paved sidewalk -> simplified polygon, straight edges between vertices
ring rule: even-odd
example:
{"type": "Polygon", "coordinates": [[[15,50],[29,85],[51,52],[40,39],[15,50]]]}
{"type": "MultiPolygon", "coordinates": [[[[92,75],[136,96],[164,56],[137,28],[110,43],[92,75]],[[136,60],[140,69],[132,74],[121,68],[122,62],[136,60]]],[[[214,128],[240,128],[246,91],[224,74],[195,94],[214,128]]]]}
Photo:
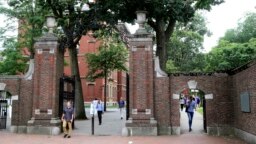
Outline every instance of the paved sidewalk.
{"type": "Polygon", "coordinates": [[[76,129],[74,130],[71,139],[63,138],[63,134],[58,136],[40,135],[19,134],[15,134],[4,131],[0,131],[0,144],[246,144],[246,143],[236,138],[226,137],[222,137],[208,136],[207,134],[201,133],[200,128],[202,131],[202,124],[200,127],[200,121],[201,121],[199,113],[195,114],[192,133],[187,132],[187,117],[185,112],[181,112],[181,117],[182,123],[181,125],[182,135],[176,136],[158,136],[124,137],[121,136],[121,131],[125,124],[125,120],[121,120],[118,109],[109,109],[103,116],[103,121],[102,125],[98,125],[98,120],[96,116],[95,121],[95,136],[91,136],[91,120],[83,121],[76,121],[75,124],[76,129]],[[199,124],[199,127],[196,125],[199,124]]]}
{"type": "MultiPolygon", "coordinates": [[[[102,125],[99,125],[97,114],[94,119],[94,134],[97,136],[109,136],[111,135],[116,136],[121,136],[122,128],[125,127],[125,121],[127,120],[123,119],[121,121],[120,116],[119,109],[113,109],[108,108],[106,112],[102,115],[102,125]]],[[[91,135],[91,131],[92,121],[90,114],[89,116],[89,112],[86,108],[87,115],[89,119],[90,120],[79,120],[75,121],[75,127],[74,134],[78,134],[91,135]]]]}
{"type": "Polygon", "coordinates": [[[184,111],[186,110],[184,110],[180,112],[181,120],[180,118],[181,130],[181,134],[203,134],[205,133],[203,127],[203,116],[199,113],[196,111],[194,113],[192,125],[192,130],[190,133],[189,130],[188,117],[186,112],[184,111]]]}
{"type": "Polygon", "coordinates": [[[196,134],[190,135],[192,134],[186,134],[178,136],[162,136],[142,137],[132,137],[110,136],[90,136],[78,134],[74,134],[70,139],[65,138],[65,140],[62,136],[64,135],[56,136],[37,135],[19,134],[12,134],[4,132],[0,132],[0,138],[1,136],[0,144],[247,144],[235,138],[217,137],[208,136],[206,135],[196,134]]]}

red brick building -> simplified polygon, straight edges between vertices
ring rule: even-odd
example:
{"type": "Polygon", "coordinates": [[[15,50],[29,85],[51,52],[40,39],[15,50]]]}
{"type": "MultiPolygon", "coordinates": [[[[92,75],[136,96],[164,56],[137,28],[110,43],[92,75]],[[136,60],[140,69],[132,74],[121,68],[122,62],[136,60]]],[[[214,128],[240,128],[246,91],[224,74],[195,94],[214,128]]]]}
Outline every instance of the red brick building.
{"type": "MultiPolygon", "coordinates": [[[[89,102],[96,98],[103,100],[104,98],[104,85],[105,83],[104,78],[100,79],[98,79],[94,82],[90,82],[86,80],[86,76],[88,72],[88,65],[86,62],[85,54],[88,53],[94,53],[98,52],[100,44],[100,41],[92,37],[93,36],[86,35],[81,38],[79,47],[77,47],[78,57],[78,61],[80,74],[82,85],[84,100],[85,102],[89,102]]],[[[107,96],[107,102],[113,103],[116,102],[119,97],[126,97],[126,73],[124,72],[112,72],[110,76],[108,77],[107,96]]],[[[67,50],[65,53],[65,60],[68,65],[64,66],[64,71],[65,75],[71,75],[70,62],[70,58],[67,50]]]]}

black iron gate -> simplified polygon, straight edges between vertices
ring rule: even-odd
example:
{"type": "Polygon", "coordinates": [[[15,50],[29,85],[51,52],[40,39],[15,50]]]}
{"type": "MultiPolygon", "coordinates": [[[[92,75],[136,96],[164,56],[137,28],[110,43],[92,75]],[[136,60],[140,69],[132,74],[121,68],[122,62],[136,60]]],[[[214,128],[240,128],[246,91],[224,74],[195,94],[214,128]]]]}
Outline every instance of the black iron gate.
{"type": "MultiPolygon", "coordinates": [[[[75,79],[74,75],[73,77],[64,76],[60,78],[59,95],[59,116],[61,119],[63,112],[63,110],[67,102],[70,101],[74,109],[75,103],[75,79]]],[[[73,120],[72,127],[74,127],[74,122],[73,120]]]]}
{"type": "Polygon", "coordinates": [[[130,104],[129,98],[130,100],[129,91],[129,75],[127,72],[126,77],[126,120],[128,120],[130,115],[129,114],[129,108],[130,110],[129,102],[130,104]]]}
{"type": "Polygon", "coordinates": [[[203,124],[204,130],[207,134],[207,124],[206,121],[207,123],[206,118],[206,104],[205,95],[203,98],[203,124]]]}
{"type": "Polygon", "coordinates": [[[8,101],[4,99],[0,99],[0,129],[6,129],[7,119],[8,105],[8,101]]]}

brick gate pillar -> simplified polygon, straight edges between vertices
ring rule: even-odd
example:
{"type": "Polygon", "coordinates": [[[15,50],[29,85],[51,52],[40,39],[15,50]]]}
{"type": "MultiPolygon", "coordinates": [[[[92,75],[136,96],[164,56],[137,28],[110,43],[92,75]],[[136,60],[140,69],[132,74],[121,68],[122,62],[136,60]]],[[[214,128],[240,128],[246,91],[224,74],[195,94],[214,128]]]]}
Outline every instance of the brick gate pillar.
{"type": "Polygon", "coordinates": [[[58,40],[56,36],[51,33],[47,33],[36,41],[35,46],[35,68],[34,72],[33,87],[30,89],[33,89],[32,112],[32,118],[28,122],[27,133],[40,134],[46,134],[55,135],[60,133],[60,128],[61,124],[58,113],[59,112],[58,108],[59,102],[59,80],[63,72],[63,53],[58,47],[58,40]]]}
{"type": "Polygon", "coordinates": [[[130,104],[129,102],[130,110],[130,119],[126,122],[126,126],[123,130],[123,135],[157,135],[157,123],[155,119],[154,120],[153,91],[154,70],[153,63],[153,38],[152,40],[153,35],[149,34],[145,29],[142,22],[140,21],[140,17],[137,17],[137,22],[139,23],[140,27],[134,35],[129,35],[129,46],[130,44],[129,52],[130,56],[129,57],[129,65],[130,85],[129,89],[130,93],[130,104]]]}

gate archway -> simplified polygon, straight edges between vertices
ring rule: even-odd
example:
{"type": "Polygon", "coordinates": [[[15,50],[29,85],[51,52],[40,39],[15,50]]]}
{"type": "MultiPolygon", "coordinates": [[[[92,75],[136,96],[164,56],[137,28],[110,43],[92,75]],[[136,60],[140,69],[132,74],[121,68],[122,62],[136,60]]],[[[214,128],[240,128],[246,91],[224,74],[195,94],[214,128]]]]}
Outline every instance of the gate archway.
{"type": "Polygon", "coordinates": [[[180,118],[179,107],[176,105],[179,105],[179,97],[177,97],[183,89],[199,89],[205,93],[205,99],[203,99],[207,105],[205,105],[204,119],[205,121],[204,128],[208,134],[213,133],[215,134],[218,130],[218,128],[223,127],[223,126],[228,127],[228,123],[232,124],[229,118],[224,116],[227,111],[232,108],[229,95],[228,86],[227,84],[229,79],[227,74],[223,73],[213,73],[215,74],[195,75],[186,75],[182,74],[176,75],[170,75],[170,91],[172,97],[170,101],[172,105],[171,108],[172,112],[170,118],[172,127],[177,128],[177,130],[173,132],[179,135],[180,131],[180,118]],[[190,87],[189,81],[193,83],[196,83],[196,87],[190,87]]]}
{"type": "Polygon", "coordinates": [[[186,110],[186,107],[189,97],[192,96],[194,101],[196,102],[196,108],[194,112],[194,116],[192,126],[192,133],[200,133],[207,132],[206,113],[206,107],[205,94],[202,90],[198,89],[184,89],[184,90],[180,92],[179,103],[180,101],[180,120],[181,134],[185,134],[185,133],[189,132],[188,125],[188,118],[186,110]]]}

